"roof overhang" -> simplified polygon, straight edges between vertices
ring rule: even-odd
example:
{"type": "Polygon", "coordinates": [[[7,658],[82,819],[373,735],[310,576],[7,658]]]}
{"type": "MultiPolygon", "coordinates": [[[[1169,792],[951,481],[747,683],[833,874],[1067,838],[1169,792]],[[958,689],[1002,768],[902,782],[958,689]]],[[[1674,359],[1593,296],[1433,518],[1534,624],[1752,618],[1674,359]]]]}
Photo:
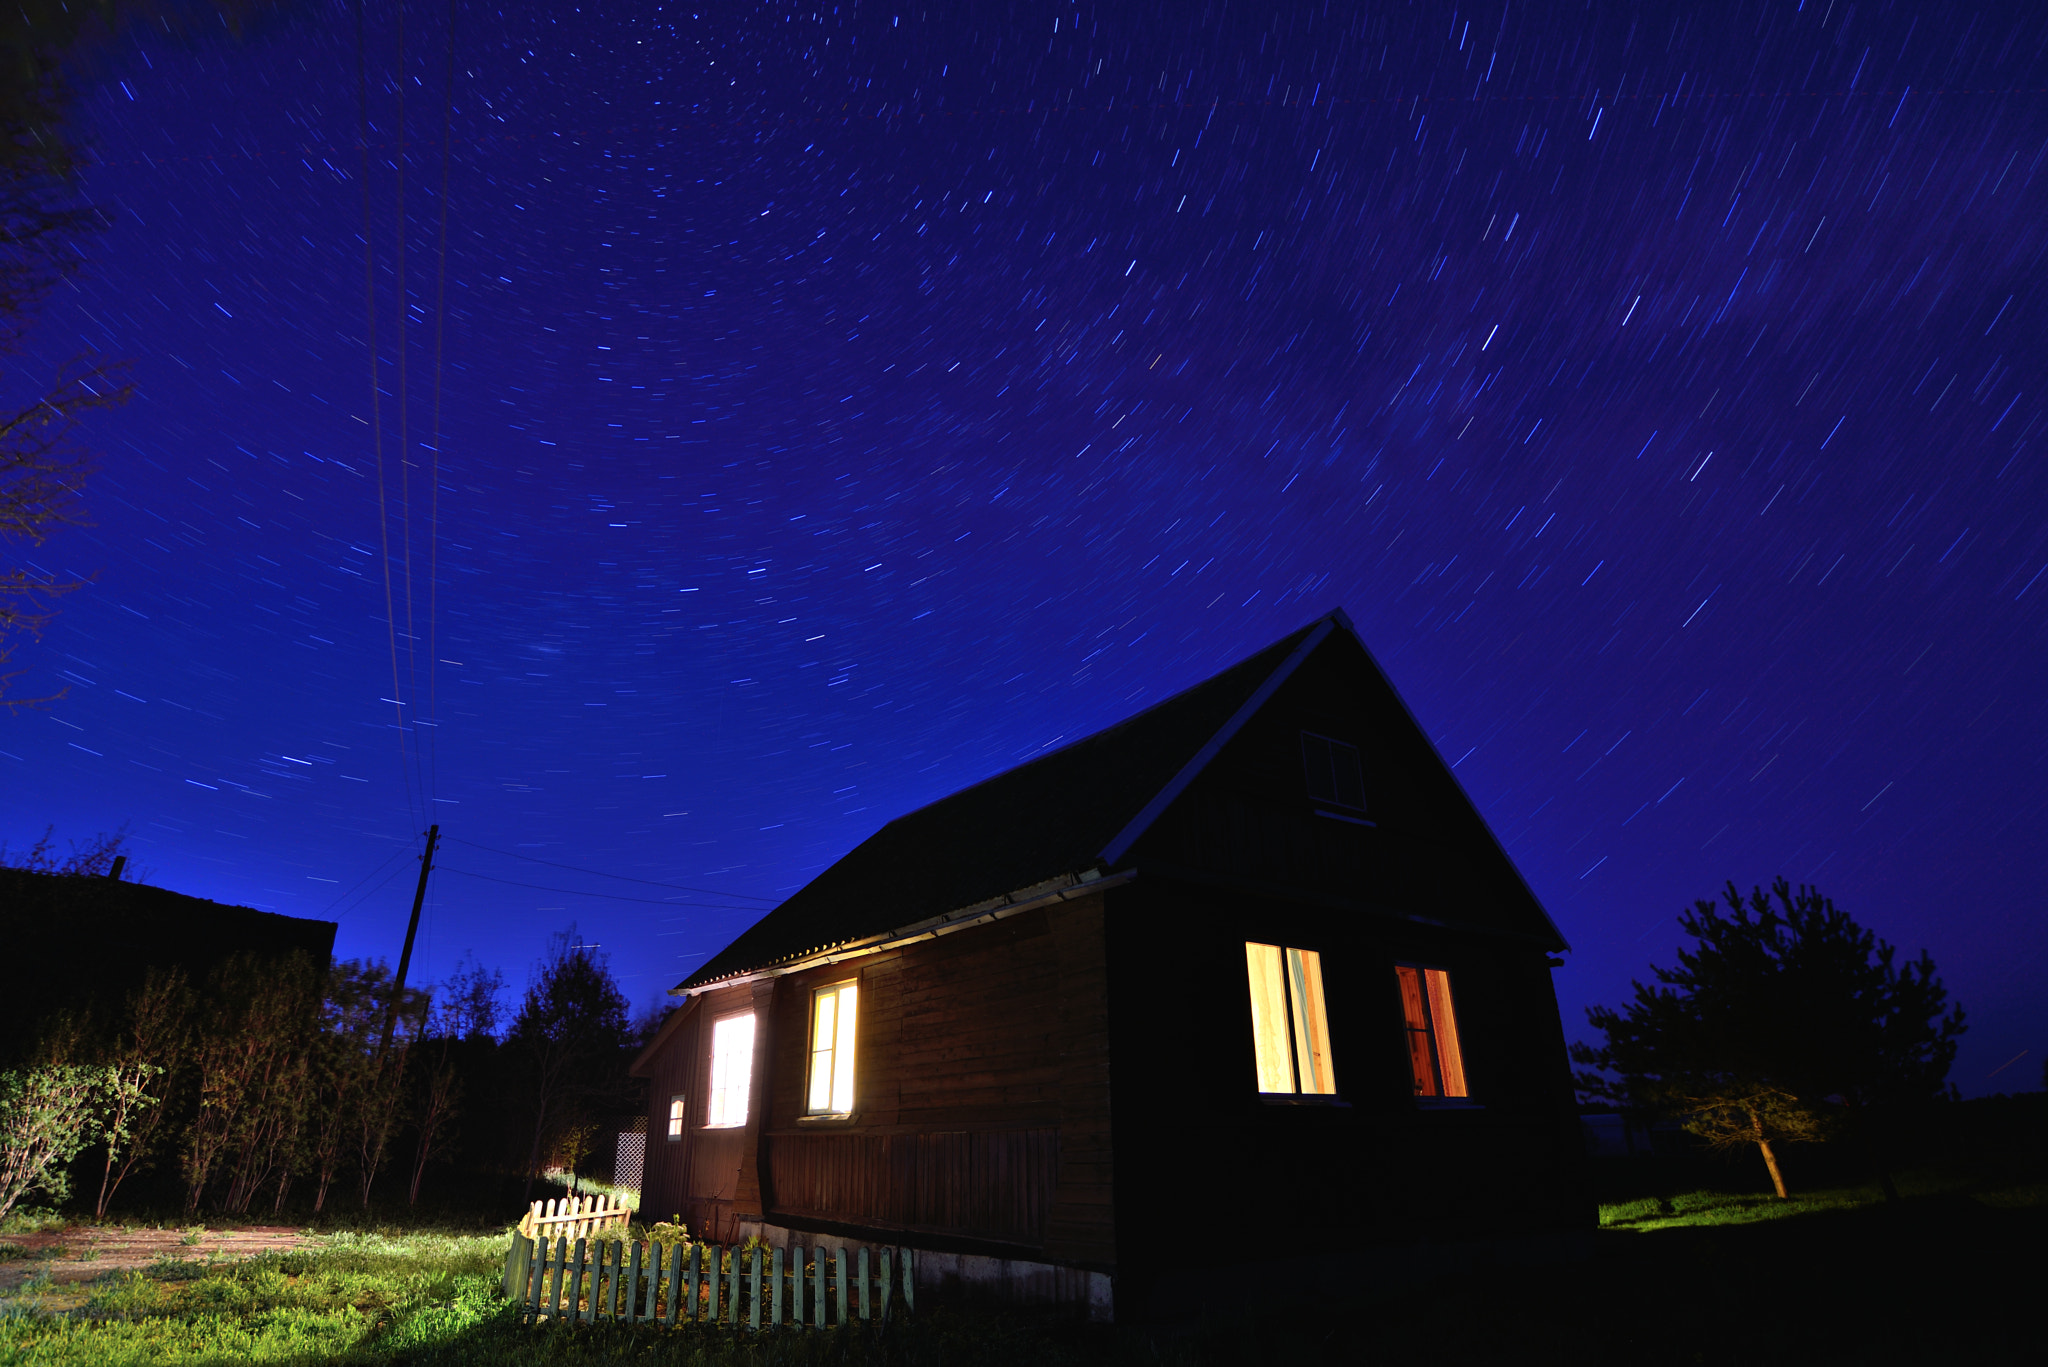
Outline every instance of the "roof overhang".
{"type": "MultiPolygon", "coordinates": [[[[1087,896],[1136,879],[1135,869],[1105,876],[1092,869],[1064,875],[934,917],[767,966],[702,983],[670,989],[670,995],[686,998],[702,996],[712,991],[862,958],[1001,920],[1034,909],[1087,896]]],[[[642,1053],[652,1051],[660,1036],[642,1053]]]]}

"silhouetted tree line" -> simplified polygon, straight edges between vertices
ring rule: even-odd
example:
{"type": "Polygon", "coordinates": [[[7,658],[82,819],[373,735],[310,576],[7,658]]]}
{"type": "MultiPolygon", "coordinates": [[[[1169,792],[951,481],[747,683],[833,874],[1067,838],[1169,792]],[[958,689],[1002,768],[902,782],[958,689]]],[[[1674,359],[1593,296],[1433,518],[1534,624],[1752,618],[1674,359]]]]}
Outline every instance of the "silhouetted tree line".
{"type": "MultiPolygon", "coordinates": [[[[102,1219],[118,1202],[235,1215],[370,1204],[372,1198],[501,1203],[552,1169],[574,1173],[591,1157],[595,1138],[636,1100],[626,1073],[633,1045],[625,1001],[604,959],[571,930],[555,937],[508,1020],[502,973],[469,960],[443,983],[399,993],[394,1043],[382,1048],[383,1024],[393,1002],[392,974],[383,962],[319,962],[302,950],[281,956],[236,953],[195,974],[180,966],[152,967],[118,1004],[62,1009],[45,1020],[33,1049],[0,1076],[0,1217],[25,1198],[59,1201],[74,1193],[102,1219]]],[[[45,841],[15,860],[61,878],[102,877],[119,840],[102,839],[58,862],[45,841]]]]}

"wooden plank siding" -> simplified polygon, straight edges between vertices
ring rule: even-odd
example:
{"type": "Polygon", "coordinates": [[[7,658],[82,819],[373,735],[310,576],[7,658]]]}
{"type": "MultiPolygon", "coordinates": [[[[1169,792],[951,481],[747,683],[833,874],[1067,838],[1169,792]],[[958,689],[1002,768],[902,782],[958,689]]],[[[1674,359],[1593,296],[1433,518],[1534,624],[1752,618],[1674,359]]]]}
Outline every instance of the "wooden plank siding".
{"type": "Polygon", "coordinates": [[[650,1078],[652,1146],[643,1210],[680,1213],[701,1237],[730,1239],[741,1221],[762,1221],[797,1229],[825,1226],[883,1240],[911,1232],[935,1237],[946,1247],[1109,1270],[1115,1261],[1102,893],[854,960],[707,991],[690,1001],[691,1021],[675,1024],[641,1068],[650,1078]],[[812,1003],[816,990],[851,980],[859,984],[853,1114],[843,1117],[805,1115],[812,1003]],[[756,1015],[756,1052],[748,1124],[744,1129],[704,1130],[710,1022],[749,1005],[756,1015]],[[680,1143],[665,1140],[667,1103],[674,1090],[685,1090],[687,1119],[680,1143]]]}
{"type": "Polygon", "coordinates": [[[1048,1128],[887,1134],[817,1133],[775,1135],[771,1140],[778,1223],[804,1219],[991,1240],[1037,1249],[1042,1244],[1057,1171],[1058,1130],[1048,1128]]]}

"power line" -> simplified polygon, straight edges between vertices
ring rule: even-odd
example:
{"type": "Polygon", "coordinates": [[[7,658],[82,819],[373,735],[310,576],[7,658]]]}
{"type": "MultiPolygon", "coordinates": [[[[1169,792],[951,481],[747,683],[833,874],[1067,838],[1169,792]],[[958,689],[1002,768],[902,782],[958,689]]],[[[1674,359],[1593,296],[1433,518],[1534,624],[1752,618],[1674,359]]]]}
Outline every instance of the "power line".
{"type": "Polygon", "coordinates": [[[449,843],[461,843],[476,849],[560,869],[652,886],[743,900],[756,901],[771,906],[778,904],[776,899],[652,880],[640,879],[608,872],[567,865],[509,851],[505,851],[448,836],[449,843]]]}
{"type": "Polygon", "coordinates": [[[549,887],[534,885],[456,869],[443,865],[437,865],[437,870],[511,886],[560,894],[665,906],[669,907],[688,906],[709,909],[755,912],[765,909],[757,906],[721,906],[712,904],[679,902],[673,899],[653,899],[549,887]]]}
{"type": "MultiPolygon", "coordinates": [[[[359,129],[363,183],[363,237],[365,248],[366,326],[370,368],[373,448],[375,454],[381,554],[389,649],[396,708],[402,782],[405,786],[409,815],[416,823],[417,816],[411,774],[407,772],[403,691],[398,662],[390,566],[389,538],[384,457],[382,442],[379,360],[377,347],[371,175],[368,134],[369,129],[364,4],[358,0],[355,6],[359,105],[359,129]]],[[[403,281],[400,277],[401,330],[403,323],[403,281]]],[[[401,447],[401,467],[405,456],[401,447]]],[[[401,331],[401,368],[403,362],[401,331]]]]}
{"type": "Polygon", "coordinates": [[[330,912],[355,893],[365,883],[382,871],[404,852],[402,849],[392,853],[387,858],[334,899],[325,910],[330,912]]]}

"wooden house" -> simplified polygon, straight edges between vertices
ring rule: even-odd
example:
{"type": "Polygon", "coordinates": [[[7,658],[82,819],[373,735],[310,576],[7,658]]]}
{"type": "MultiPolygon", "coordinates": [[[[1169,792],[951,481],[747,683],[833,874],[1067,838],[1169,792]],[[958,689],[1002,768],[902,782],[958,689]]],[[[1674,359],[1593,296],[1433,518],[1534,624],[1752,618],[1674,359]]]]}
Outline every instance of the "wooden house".
{"type": "Polygon", "coordinates": [[[1539,1254],[1581,1244],[1594,1216],[1581,1176],[1583,1150],[1551,974],[1566,943],[1340,611],[1126,721],[890,822],[674,988],[687,999],[634,1063],[652,1095],[642,1210],[680,1216],[704,1238],[881,1240],[922,1249],[920,1275],[986,1283],[1015,1298],[1080,1302],[1097,1315],[1146,1313],[1201,1292],[1200,1269],[1227,1257],[1367,1261],[1398,1271],[1463,1250],[1539,1254]]]}

